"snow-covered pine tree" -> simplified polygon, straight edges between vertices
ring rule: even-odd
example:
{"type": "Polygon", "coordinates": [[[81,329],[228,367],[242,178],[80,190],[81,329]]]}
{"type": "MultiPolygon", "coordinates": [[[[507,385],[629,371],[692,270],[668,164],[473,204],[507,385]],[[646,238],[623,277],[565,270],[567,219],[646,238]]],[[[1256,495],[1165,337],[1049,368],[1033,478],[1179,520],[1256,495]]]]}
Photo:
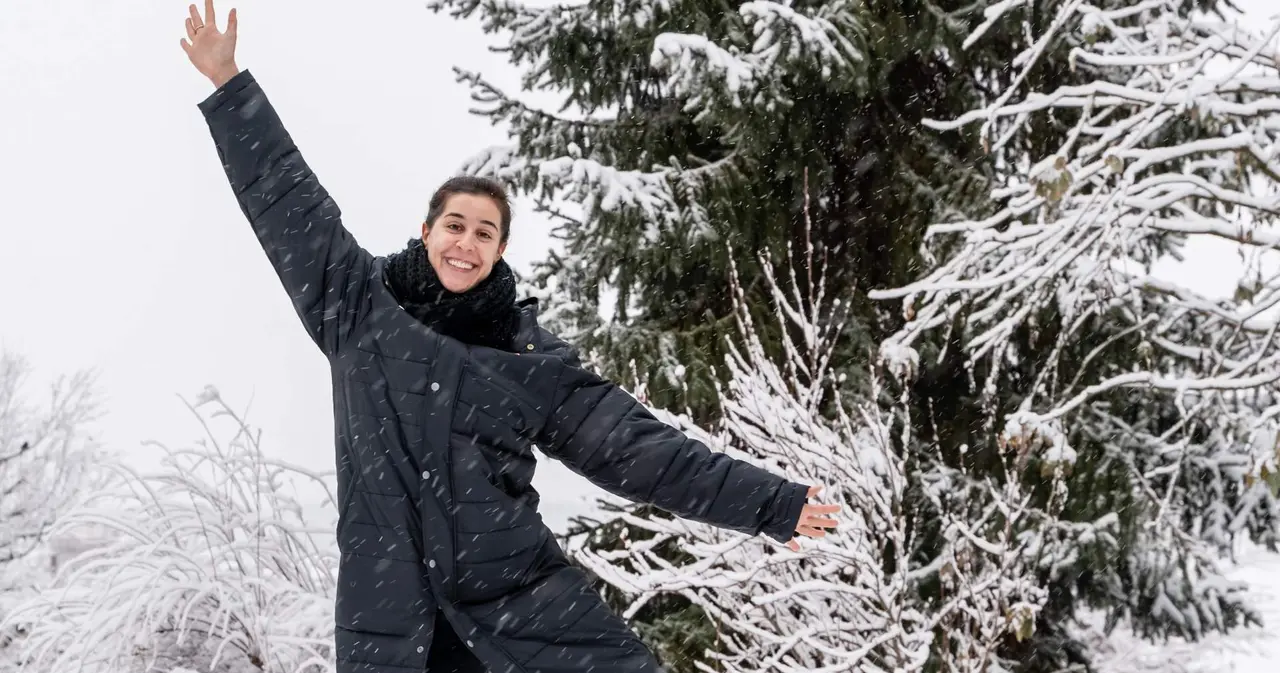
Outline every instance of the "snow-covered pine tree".
{"type": "MultiPolygon", "coordinates": [[[[656,404],[689,409],[703,422],[717,413],[712,368],[724,360],[724,336],[736,337],[729,292],[729,260],[735,258],[758,318],[769,313],[756,253],[800,245],[800,209],[805,171],[810,174],[818,250],[847,262],[832,269],[832,290],[858,303],[840,347],[843,356],[861,362],[878,337],[896,330],[898,319],[847,290],[901,285],[914,278],[918,237],[928,223],[965,199],[985,199],[987,187],[974,164],[981,151],[974,139],[951,137],[940,142],[918,120],[968,111],[978,95],[938,45],[963,37],[965,25],[949,13],[971,5],[967,0],[864,2],[845,0],[710,2],[703,0],[602,0],[526,4],[513,0],[432,0],[431,7],[461,17],[479,17],[488,31],[502,34],[501,49],[523,73],[524,94],[500,90],[480,73],[458,70],[459,79],[472,88],[477,111],[510,130],[512,144],[477,154],[462,170],[499,177],[518,189],[554,220],[564,251],[541,264],[537,275],[561,310],[554,328],[586,350],[600,352],[604,375],[629,381],[633,361],[656,404]],[[559,109],[538,109],[527,100],[556,97],[559,109]]],[[[771,352],[778,346],[777,334],[761,334],[771,352]]],[[[855,368],[849,379],[865,380],[864,368],[855,368]]]]}
{"type": "MultiPolygon", "coordinates": [[[[1048,25],[1028,35],[1013,65],[1014,82],[971,113],[929,124],[942,132],[976,125],[1000,170],[994,215],[941,222],[929,228],[927,240],[940,262],[920,281],[872,296],[901,300],[908,325],[882,346],[887,363],[951,360],[970,373],[974,392],[1001,444],[1026,457],[1021,479],[1038,490],[1043,475],[1068,474],[1064,523],[1095,524],[1104,532],[1036,557],[1040,580],[1053,597],[1040,615],[1039,627],[1063,638],[1073,610],[1090,605],[1108,610],[1112,624],[1125,619],[1143,636],[1198,638],[1211,631],[1228,629],[1252,617],[1241,586],[1224,580],[1217,555],[1242,534],[1274,544],[1278,509],[1272,494],[1253,477],[1275,469],[1280,353],[1276,350],[1280,285],[1274,254],[1280,170],[1280,70],[1276,48],[1280,25],[1239,24],[1176,0],[1091,4],[1075,0],[1036,4],[1008,0],[992,5],[967,43],[978,49],[989,26],[1028,24],[1034,12],[1048,25]],[[1070,66],[1092,80],[1084,85],[1041,88],[1042,55],[1070,47],[1070,66]],[[1190,267],[1175,263],[1209,238],[1237,249],[1228,266],[1190,267]],[[1047,124],[1068,130],[1065,140],[1038,155],[1026,151],[1047,124]],[[1238,288],[1215,297],[1206,287],[1221,279],[1238,275],[1238,288]],[[930,334],[948,333],[948,352],[929,345],[930,334]]],[[[1053,663],[1052,647],[1041,647],[1027,656],[1053,663]]]]}
{"type": "MultiPolygon", "coordinates": [[[[849,404],[842,399],[833,356],[848,306],[829,293],[824,274],[802,280],[794,270],[780,284],[765,265],[765,284],[777,309],[772,318],[782,336],[782,357],[768,355],[741,284],[732,283],[740,340],[727,346],[728,383],[721,397],[725,417],[715,433],[704,432],[688,417],[653,409],[654,414],[718,449],[783,473],[800,482],[826,485],[824,500],[843,504],[841,530],[831,538],[808,542],[799,554],[767,541],[659,515],[644,507],[615,507],[612,525],[595,526],[573,543],[574,559],[604,581],[625,616],[631,618],[653,602],[679,596],[711,618],[716,637],[708,653],[692,653],[706,660],[700,668],[735,673],[789,673],[799,670],[851,670],[871,673],[937,670],[976,672],[1002,669],[1001,643],[1030,637],[1048,593],[1037,586],[1028,546],[1040,543],[1023,532],[1057,527],[1025,507],[1028,497],[1017,480],[1000,485],[962,471],[936,471],[920,490],[945,533],[945,542],[933,558],[916,555],[909,459],[899,448],[910,444],[909,408],[883,409],[873,404],[849,404]],[[621,544],[599,538],[602,533],[623,530],[621,544]],[[923,590],[927,582],[942,590],[923,590]]],[[[803,268],[817,268],[809,249],[803,268]]]]}

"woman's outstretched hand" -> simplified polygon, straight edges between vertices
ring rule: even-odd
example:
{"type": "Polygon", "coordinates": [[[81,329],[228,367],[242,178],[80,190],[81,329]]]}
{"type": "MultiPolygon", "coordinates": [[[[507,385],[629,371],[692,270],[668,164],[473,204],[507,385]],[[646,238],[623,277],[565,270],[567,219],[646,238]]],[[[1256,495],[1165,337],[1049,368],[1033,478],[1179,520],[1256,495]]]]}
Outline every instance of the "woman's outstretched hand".
{"type": "Polygon", "coordinates": [[[181,46],[199,72],[209,78],[215,87],[220,87],[237,74],[239,70],[235,62],[235,52],[238,25],[236,9],[231,9],[227,17],[226,31],[220,31],[217,26],[213,0],[205,0],[205,17],[201,17],[195,4],[189,6],[189,16],[186,20],[186,30],[187,38],[181,39],[181,46]]]}
{"type": "MultiPolygon", "coordinates": [[[[840,506],[835,504],[822,505],[806,503],[803,508],[796,532],[800,535],[815,538],[825,537],[827,531],[825,529],[834,528],[837,524],[837,520],[829,516],[839,511],[840,506]]],[[[798,538],[794,538],[787,543],[787,547],[794,551],[799,551],[800,547],[798,538]]],[[[811,486],[806,495],[807,499],[817,495],[821,490],[821,486],[811,486]]]]}

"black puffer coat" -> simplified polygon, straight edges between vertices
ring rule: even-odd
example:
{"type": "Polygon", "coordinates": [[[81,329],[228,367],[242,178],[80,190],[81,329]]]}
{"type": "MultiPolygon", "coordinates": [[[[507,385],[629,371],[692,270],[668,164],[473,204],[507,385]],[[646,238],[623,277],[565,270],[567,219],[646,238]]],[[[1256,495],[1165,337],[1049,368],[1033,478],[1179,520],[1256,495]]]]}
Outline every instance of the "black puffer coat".
{"type": "Polygon", "coordinates": [[[534,444],[601,487],[631,500],[650,503],[688,519],[785,541],[793,535],[805,497],[805,487],[717,453],[654,418],[624,391],[580,367],[566,344],[538,326],[536,302],[524,302],[517,342],[510,351],[470,346],[425,327],[399,306],[384,281],[385,258],[368,254],[341,224],[339,210],[306,164],[259,85],[246,70],[199,104],[235,195],[306,328],[331,363],[340,507],[338,529],[341,557],[335,615],[339,672],[445,671],[459,662],[427,661],[438,615],[485,668],[494,672],[590,671],[597,673],[658,670],[653,657],[620,618],[610,612],[579,570],[571,567],[537,512],[538,496],[531,486],[534,444]]]}

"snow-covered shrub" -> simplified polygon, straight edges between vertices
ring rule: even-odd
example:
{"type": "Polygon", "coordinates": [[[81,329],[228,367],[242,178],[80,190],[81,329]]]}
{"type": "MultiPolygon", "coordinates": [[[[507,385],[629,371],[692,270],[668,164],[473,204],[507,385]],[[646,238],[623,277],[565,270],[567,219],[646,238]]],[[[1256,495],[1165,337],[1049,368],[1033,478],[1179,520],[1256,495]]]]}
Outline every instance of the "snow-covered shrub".
{"type": "Polygon", "coordinates": [[[0,353],[0,565],[21,558],[44,541],[50,525],[88,483],[88,469],[100,451],[87,434],[85,425],[97,419],[99,404],[91,376],[85,372],[55,380],[44,403],[35,405],[35,398],[25,389],[32,370],[26,360],[13,353],[0,353]]]}
{"type": "MultiPolygon", "coordinates": [[[[651,599],[680,594],[714,621],[717,639],[710,666],[729,673],[790,673],[797,670],[924,671],[940,657],[950,671],[998,671],[997,645],[1005,638],[1022,638],[1030,632],[1047,594],[1030,580],[1033,546],[1041,539],[1024,533],[1044,522],[1027,519],[1026,498],[1015,480],[1002,485],[958,471],[930,473],[937,477],[916,494],[910,476],[916,465],[903,453],[912,426],[904,405],[851,402],[840,397],[841,376],[831,359],[847,308],[827,293],[823,274],[799,279],[793,274],[784,283],[766,275],[784,348],[780,356],[767,353],[741,287],[734,285],[743,348],[730,344],[729,381],[721,396],[725,419],[713,432],[701,429],[686,416],[652,408],[654,414],[714,448],[808,484],[825,486],[817,501],[841,504],[839,531],[820,540],[802,539],[799,554],[766,540],[648,512],[646,508],[609,505],[617,520],[597,524],[595,531],[626,527],[621,546],[598,544],[591,533],[570,541],[576,561],[630,601],[623,616],[635,616],[651,599]],[[944,531],[945,545],[930,559],[917,555],[917,516],[932,516],[944,531]]],[[[811,250],[806,250],[805,269],[818,268],[811,250]]]]}
{"type": "MultiPolygon", "coordinates": [[[[15,605],[30,598],[49,581],[59,551],[51,545],[49,530],[59,515],[70,507],[78,494],[96,487],[89,467],[102,456],[100,447],[88,436],[88,425],[96,419],[100,404],[89,372],[54,379],[46,395],[39,399],[28,388],[33,371],[28,361],[12,352],[0,352],[0,619],[11,612],[15,605]]],[[[16,666],[14,641],[22,632],[0,626],[0,672],[16,666]]]]}
{"type": "Polygon", "coordinates": [[[118,461],[103,466],[113,476],[107,485],[57,521],[52,533],[75,539],[87,530],[99,540],[64,563],[47,589],[9,614],[6,623],[23,629],[22,662],[28,671],[70,670],[109,673],[179,665],[206,671],[322,672],[331,670],[332,612],[336,567],[332,530],[312,526],[292,492],[302,481],[320,485],[331,494],[325,478],[263,456],[257,434],[210,388],[189,408],[198,415],[208,438],[184,449],[159,448],[164,456],[153,471],[139,472],[118,461]]]}

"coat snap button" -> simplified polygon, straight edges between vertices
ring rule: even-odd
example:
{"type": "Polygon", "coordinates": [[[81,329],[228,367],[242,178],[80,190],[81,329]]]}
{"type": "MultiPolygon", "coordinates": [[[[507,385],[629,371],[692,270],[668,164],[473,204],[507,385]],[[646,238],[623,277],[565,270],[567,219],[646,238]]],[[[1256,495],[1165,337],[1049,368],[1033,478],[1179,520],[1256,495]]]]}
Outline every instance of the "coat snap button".
{"type": "Polygon", "coordinates": [[[526,350],[530,351],[534,350],[534,344],[531,343],[526,345],[526,350]]]}
{"type": "Polygon", "coordinates": [[[423,646],[419,646],[415,649],[418,653],[422,653],[424,651],[424,647],[423,646]]]}
{"type": "Polygon", "coordinates": [[[421,474],[422,479],[428,479],[430,475],[429,471],[424,470],[421,474]]]}
{"type": "Polygon", "coordinates": [[[430,389],[434,392],[438,391],[440,387],[439,383],[437,382],[432,382],[430,386],[430,389]]]}
{"type": "Polygon", "coordinates": [[[428,563],[429,567],[433,568],[437,565],[434,559],[432,559],[428,561],[428,563]]]}

